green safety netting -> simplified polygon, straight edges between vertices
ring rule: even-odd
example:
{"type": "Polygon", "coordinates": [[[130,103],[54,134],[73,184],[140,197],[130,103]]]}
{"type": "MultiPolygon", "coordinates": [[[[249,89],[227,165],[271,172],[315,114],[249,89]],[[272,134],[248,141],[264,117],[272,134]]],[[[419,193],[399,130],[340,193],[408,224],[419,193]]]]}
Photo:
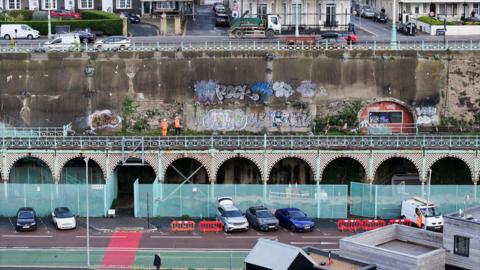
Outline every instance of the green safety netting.
{"type": "Polygon", "coordinates": [[[244,212],[249,206],[263,205],[273,209],[288,207],[296,207],[302,209],[310,216],[318,218],[347,218],[347,194],[348,186],[344,185],[264,185],[230,184],[162,184],[156,181],[152,184],[140,184],[136,182],[134,186],[135,217],[158,216],[178,217],[185,215],[192,217],[214,217],[216,213],[216,202],[219,197],[231,197],[239,208],[244,212]]]}
{"type": "Polygon", "coordinates": [[[367,217],[396,218],[400,216],[401,206],[402,201],[415,196],[419,196],[426,199],[428,196],[428,190],[430,187],[430,200],[439,206],[440,211],[444,214],[450,213],[465,208],[480,204],[480,200],[477,196],[480,190],[478,186],[474,185],[383,185],[379,185],[351,182],[350,201],[350,214],[367,217]]]}

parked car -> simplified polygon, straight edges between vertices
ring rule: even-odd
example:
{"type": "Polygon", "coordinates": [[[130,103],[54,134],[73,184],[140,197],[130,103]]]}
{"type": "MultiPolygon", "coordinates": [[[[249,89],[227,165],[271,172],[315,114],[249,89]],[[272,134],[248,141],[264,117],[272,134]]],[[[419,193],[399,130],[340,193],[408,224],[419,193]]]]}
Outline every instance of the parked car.
{"type": "Polygon", "coordinates": [[[16,39],[21,39],[25,38],[30,39],[36,39],[40,37],[39,31],[36,30],[25,24],[2,24],[0,27],[0,36],[7,40],[9,40],[13,38],[16,39]]]}
{"type": "Polygon", "coordinates": [[[369,7],[365,7],[362,9],[361,16],[361,17],[368,18],[374,18],[375,14],[375,12],[373,8],[369,7]]]}
{"type": "Polygon", "coordinates": [[[78,36],[80,40],[81,43],[94,43],[96,39],[96,35],[90,31],[86,30],[77,30],[75,31],[70,33],[78,36]]]}
{"type": "Polygon", "coordinates": [[[381,12],[375,12],[375,14],[373,20],[373,21],[382,23],[386,23],[388,19],[385,13],[381,12]]]}
{"type": "Polygon", "coordinates": [[[321,39],[318,43],[318,45],[331,47],[340,48],[344,48],[348,45],[344,38],[340,37],[336,37],[338,38],[329,38],[321,39]]]}
{"type": "Polygon", "coordinates": [[[68,10],[51,10],[50,13],[51,16],[54,17],[67,18],[76,19],[80,19],[82,14],[68,10]]]}
{"type": "Polygon", "coordinates": [[[230,26],[230,21],[229,16],[225,13],[218,13],[216,14],[215,25],[218,26],[230,26]]]}
{"type": "Polygon", "coordinates": [[[140,23],[141,21],[139,16],[135,14],[128,12],[124,12],[121,14],[127,18],[127,22],[133,24],[140,23]]]}
{"type": "Polygon", "coordinates": [[[213,5],[212,9],[214,10],[212,11],[216,11],[216,7],[219,6],[223,6],[225,5],[221,2],[215,2],[213,5]]]}
{"type": "Polygon", "coordinates": [[[315,227],[315,223],[309,218],[307,216],[304,212],[297,208],[284,208],[282,209],[277,209],[275,213],[275,217],[279,220],[280,227],[281,226],[288,229],[293,232],[296,231],[313,231],[315,227]]]}
{"type": "Polygon", "coordinates": [[[416,33],[416,24],[412,22],[408,22],[406,23],[400,23],[397,28],[398,32],[402,33],[406,35],[410,35],[414,36],[416,33]]]}
{"type": "Polygon", "coordinates": [[[44,47],[48,50],[64,50],[71,49],[79,47],[81,43],[78,35],[72,34],[68,33],[70,34],[63,34],[51,40],[44,43],[44,47]]]}
{"type": "Polygon", "coordinates": [[[17,211],[16,218],[16,223],[15,230],[17,231],[36,230],[37,228],[36,218],[36,214],[33,208],[29,207],[22,207],[17,211]]]}
{"type": "Polygon", "coordinates": [[[358,40],[357,36],[355,34],[349,33],[328,32],[326,32],[322,34],[321,33],[321,38],[324,39],[341,39],[342,38],[349,43],[351,40],[351,43],[356,43],[358,40]]]}
{"type": "Polygon", "coordinates": [[[248,221],[239,209],[234,205],[233,200],[229,197],[222,197],[218,199],[217,215],[217,219],[223,223],[225,232],[235,231],[242,230],[249,230],[249,225],[248,221]]]}
{"type": "Polygon", "coordinates": [[[218,5],[214,6],[214,10],[216,14],[221,13],[226,13],[226,9],[224,5],[222,4],[220,5],[218,5]]]}
{"type": "Polygon", "coordinates": [[[101,50],[106,49],[125,49],[130,47],[131,45],[131,41],[129,38],[122,36],[112,36],[101,40],[100,40],[94,43],[94,47],[97,49],[101,50]]]}
{"type": "Polygon", "coordinates": [[[76,222],[75,218],[69,209],[70,208],[64,207],[56,207],[52,213],[52,220],[53,224],[56,228],[60,230],[63,229],[75,229],[76,227],[76,222]]]}
{"type": "Polygon", "coordinates": [[[247,209],[245,215],[250,225],[258,230],[277,230],[279,227],[279,223],[278,219],[274,216],[270,210],[263,206],[254,206],[256,207],[251,207],[247,209]]]}

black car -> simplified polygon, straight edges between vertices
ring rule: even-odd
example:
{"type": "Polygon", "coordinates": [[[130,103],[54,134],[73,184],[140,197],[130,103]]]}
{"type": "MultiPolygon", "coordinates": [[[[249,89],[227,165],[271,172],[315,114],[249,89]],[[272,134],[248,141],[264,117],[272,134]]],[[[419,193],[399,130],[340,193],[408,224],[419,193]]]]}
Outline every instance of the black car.
{"type": "Polygon", "coordinates": [[[96,35],[93,33],[89,31],[85,30],[78,30],[71,33],[74,34],[75,34],[80,37],[79,38],[81,43],[94,43],[96,39],[96,35]]]}
{"type": "Polygon", "coordinates": [[[400,23],[398,26],[398,32],[402,33],[406,35],[410,35],[415,36],[416,32],[416,24],[412,22],[408,22],[406,23],[400,23]]]}
{"type": "Polygon", "coordinates": [[[374,17],[373,19],[375,22],[386,23],[388,19],[385,13],[383,12],[376,12],[374,17]]]}
{"type": "Polygon", "coordinates": [[[17,211],[16,218],[16,223],[15,227],[16,231],[20,231],[35,230],[37,229],[36,216],[36,214],[33,208],[29,207],[22,207],[17,211]]]}
{"type": "Polygon", "coordinates": [[[470,18],[465,18],[465,20],[463,21],[468,22],[480,22],[480,17],[468,17],[470,18]]]}
{"type": "Polygon", "coordinates": [[[139,23],[141,22],[140,17],[137,15],[132,13],[124,12],[123,14],[127,19],[128,23],[134,24],[139,23]]]}
{"type": "Polygon", "coordinates": [[[218,26],[230,26],[230,21],[229,16],[225,13],[217,13],[215,20],[215,25],[218,26]]]}
{"type": "Polygon", "coordinates": [[[246,211],[245,215],[250,225],[258,230],[265,230],[263,231],[272,230],[277,230],[279,227],[279,223],[278,219],[274,216],[270,210],[263,206],[254,206],[256,207],[251,207],[246,211]]]}
{"type": "Polygon", "coordinates": [[[322,34],[321,33],[321,38],[324,39],[338,38],[339,37],[339,33],[335,32],[326,32],[322,34]]]}

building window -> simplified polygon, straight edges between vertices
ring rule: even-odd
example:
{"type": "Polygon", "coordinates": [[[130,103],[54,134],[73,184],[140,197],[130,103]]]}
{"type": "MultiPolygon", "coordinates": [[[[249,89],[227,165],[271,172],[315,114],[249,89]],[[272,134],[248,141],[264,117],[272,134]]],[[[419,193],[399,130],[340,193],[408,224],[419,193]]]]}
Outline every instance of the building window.
{"type": "Polygon", "coordinates": [[[478,3],[474,3],[473,6],[473,8],[474,16],[478,15],[479,8],[479,4],[478,3]]]}
{"type": "Polygon", "coordinates": [[[267,12],[267,4],[258,4],[257,7],[257,17],[260,18],[264,18],[262,17],[266,16],[267,12]]]}
{"type": "Polygon", "coordinates": [[[406,3],[405,6],[405,12],[407,13],[411,13],[411,4],[410,3],[406,3]]]}
{"type": "Polygon", "coordinates": [[[444,15],[445,17],[446,13],[446,4],[439,4],[439,13],[437,14],[442,15],[444,15]]]}
{"type": "Polygon", "coordinates": [[[453,5],[452,12],[453,16],[457,16],[458,14],[458,6],[455,2],[453,5]]]}
{"type": "Polygon", "coordinates": [[[420,10],[420,5],[418,4],[416,5],[415,6],[415,14],[419,14],[420,10]]]}
{"type": "Polygon", "coordinates": [[[402,123],[402,121],[403,117],[402,112],[390,112],[386,111],[388,112],[369,112],[369,123],[372,124],[391,124],[402,123]]]}
{"type": "Polygon", "coordinates": [[[57,1],[55,0],[44,0],[43,2],[43,6],[41,7],[45,10],[47,10],[51,9],[49,10],[57,9],[57,1]]]}
{"type": "Polygon", "coordinates": [[[175,2],[156,2],[156,10],[174,10],[176,9],[175,2]]]}
{"type": "Polygon", "coordinates": [[[301,24],[302,24],[302,4],[292,4],[292,13],[291,17],[293,25],[294,24],[296,24],[296,20],[297,12],[296,8],[298,8],[298,23],[301,24]]]}
{"type": "Polygon", "coordinates": [[[8,9],[11,10],[19,9],[21,8],[20,4],[20,0],[9,0],[8,3],[8,9]]]}
{"type": "Polygon", "coordinates": [[[337,26],[336,15],[336,5],[334,4],[327,4],[326,7],[326,11],[325,26],[330,27],[335,27],[337,26]]]}
{"type": "Polygon", "coordinates": [[[283,12],[283,16],[280,17],[283,19],[283,23],[284,25],[287,24],[287,5],[288,4],[284,3],[282,5],[283,12]]]}
{"type": "Polygon", "coordinates": [[[94,7],[94,0],[79,0],[79,9],[93,9],[94,7]]]}
{"type": "Polygon", "coordinates": [[[427,3],[423,3],[423,14],[427,14],[427,3]]]}
{"type": "Polygon", "coordinates": [[[116,4],[116,8],[119,9],[131,9],[132,7],[132,0],[117,0],[116,4]]]}
{"type": "Polygon", "coordinates": [[[454,237],[454,254],[462,256],[469,257],[469,242],[470,238],[456,235],[454,237]]]}

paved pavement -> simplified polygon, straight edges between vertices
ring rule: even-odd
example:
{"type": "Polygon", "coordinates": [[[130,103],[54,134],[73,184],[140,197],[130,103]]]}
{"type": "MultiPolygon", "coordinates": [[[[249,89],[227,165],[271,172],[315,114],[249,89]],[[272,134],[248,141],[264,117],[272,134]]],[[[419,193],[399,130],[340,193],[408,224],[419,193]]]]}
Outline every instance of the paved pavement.
{"type": "Polygon", "coordinates": [[[195,15],[195,20],[193,17],[189,17],[187,23],[186,36],[205,36],[226,37],[227,33],[228,27],[215,27],[215,14],[211,6],[202,5],[196,6],[195,15]]]}
{"type": "Polygon", "coordinates": [[[145,37],[146,36],[157,36],[158,32],[158,28],[153,25],[145,23],[140,23],[136,24],[128,24],[128,32],[134,37],[141,36],[145,37]]]}

